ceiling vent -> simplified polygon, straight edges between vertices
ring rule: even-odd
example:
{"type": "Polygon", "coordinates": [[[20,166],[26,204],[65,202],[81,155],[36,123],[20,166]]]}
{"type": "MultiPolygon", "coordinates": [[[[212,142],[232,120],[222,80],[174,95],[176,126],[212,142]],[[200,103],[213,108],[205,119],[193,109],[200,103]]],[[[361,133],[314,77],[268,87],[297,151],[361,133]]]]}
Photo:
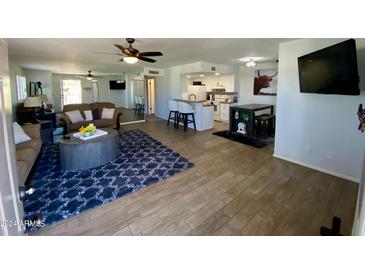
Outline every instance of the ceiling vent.
{"type": "Polygon", "coordinates": [[[150,70],[147,72],[151,75],[158,75],[161,73],[159,71],[151,70],[150,70]]]}

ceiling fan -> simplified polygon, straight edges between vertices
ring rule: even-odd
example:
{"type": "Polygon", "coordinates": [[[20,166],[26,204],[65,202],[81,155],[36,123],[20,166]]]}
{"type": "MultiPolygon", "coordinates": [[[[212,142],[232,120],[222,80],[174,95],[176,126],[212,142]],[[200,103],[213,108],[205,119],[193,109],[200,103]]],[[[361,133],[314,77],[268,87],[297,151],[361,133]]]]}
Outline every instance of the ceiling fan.
{"type": "Polygon", "coordinates": [[[88,74],[84,75],[80,76],[82,75],[78,75],[74,77],[86,79],[92,81],[90,80],[95,80],[97,78],[102,78],[104,77],[96,76],[92,75],[90,70],[89,72],[88,70],[88,74]]]}
{"type": "Polygon", "coordinates": [[[160,52],[141,52],[137,49],[132,46],[132,45],[135,41],[135,39],[133,38],[126,38],[126,40],[129,45],[128,47],[124,47],[118,44],[114,44],[115,48],[116,47],[123,52],[121,53],[101,53],[104,54],[111,54],[115,55],[124,56],[118,61],[124,61],[129,64],[133,64],[138,62],[138,60],[153,63],[157,61],[155,60],[147,57],[159,56],[163,56],[164,55],[160,52]]]}

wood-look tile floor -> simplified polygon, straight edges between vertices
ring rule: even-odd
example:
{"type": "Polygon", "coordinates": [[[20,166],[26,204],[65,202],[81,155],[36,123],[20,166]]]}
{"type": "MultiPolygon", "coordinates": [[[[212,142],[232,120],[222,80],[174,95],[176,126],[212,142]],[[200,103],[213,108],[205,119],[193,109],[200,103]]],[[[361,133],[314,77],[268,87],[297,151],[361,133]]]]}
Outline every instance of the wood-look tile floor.
{"type": "Polygon", "coordinates": [[[166,121],[147,116],[148,122],[124,126],[120,130],[140,129],[181,154],[195,164],[193,168],[100,207],[96,208],[41,229],[31,235],[319,235],[319,230],[322,225],[330,226],[332,217],[336,215],[343,220],[341,231],[345,236],[351,234],[356,201],[357,184],[272,157],[273,144],[261,149],[233,142],[211,134],[215,131],[225,129],[229,125],[217,122],[214,129],[203,132],[196,132],[189,130],[185,133],[181,128],[177,130],[172,127],[166,127],[166,121]]]}

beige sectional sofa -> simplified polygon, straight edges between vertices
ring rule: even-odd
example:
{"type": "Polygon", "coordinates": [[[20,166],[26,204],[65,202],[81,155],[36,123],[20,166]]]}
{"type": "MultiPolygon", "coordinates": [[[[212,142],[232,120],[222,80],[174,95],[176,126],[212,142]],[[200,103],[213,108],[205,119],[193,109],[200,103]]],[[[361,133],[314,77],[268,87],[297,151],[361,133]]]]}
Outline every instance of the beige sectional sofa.
{"type": "Polygon", "coordinates": [[[16,145],[16,151],[17,169],[19,180],[20,185],[24,185],[31,170],[41,150],[42,146],[40,124],[30,124],[22,126],[22,127],[27,135],[33,139],[26,142],[22,143],[16,145]]]}

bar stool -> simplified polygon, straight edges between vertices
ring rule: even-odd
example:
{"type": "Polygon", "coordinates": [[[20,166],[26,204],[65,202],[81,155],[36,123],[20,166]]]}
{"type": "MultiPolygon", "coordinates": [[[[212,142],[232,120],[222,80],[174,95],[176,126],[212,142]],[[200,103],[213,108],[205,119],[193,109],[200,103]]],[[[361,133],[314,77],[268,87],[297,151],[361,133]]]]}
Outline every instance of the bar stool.
{"type": "Polygon", "coordinates": [[[186,133],[187,126],[189,123],[193,123],[194,124],[194,128],[196,131],[195,116],[194,117],[195,110],[191,104],[183,102],[178,102],[178,107],[179,115],[178,124],[181,120],[183,122],[184,126],[184,130],[186,133]],[[190,115],[192,116],[192,120],[189,120],[188,117],[190,115]]]}
{"type": "Polygon", "coordinates": [[[179,111],[178,110],[178,102],[174,100],[170,100],[168,101],[169,113],[169,118],[168,116],[167,126],[169,126],[169,124],[170,120],[174,121],[174,127],[177,128],[178,126],[179,111]],[[172,116],[173,113],[173,118],[172,116]]]}
{"type": "Polygon", "coordinates": [[[135,110],[135,112],[137,112],[139,108],[139,100],[138,96],[134,96],[135,110]]]}
{"type": "Polygon", "coordinates": [[[145,108],[145,100],[144,96],[140,96],[139,99],[140,108],[139,112],[145,113],[144,112],[145,108]]]}
{"type": "Polygon", "coordinates": [[[261,114],[263,115],[256,116],[255,119],[256,124],[257,128],[257,135],[261,135],[265,138],[269,137],[268,136],[268,135],[272,135],[274,131],[275,117],[275,115],[271,114],[261,114]]]}

